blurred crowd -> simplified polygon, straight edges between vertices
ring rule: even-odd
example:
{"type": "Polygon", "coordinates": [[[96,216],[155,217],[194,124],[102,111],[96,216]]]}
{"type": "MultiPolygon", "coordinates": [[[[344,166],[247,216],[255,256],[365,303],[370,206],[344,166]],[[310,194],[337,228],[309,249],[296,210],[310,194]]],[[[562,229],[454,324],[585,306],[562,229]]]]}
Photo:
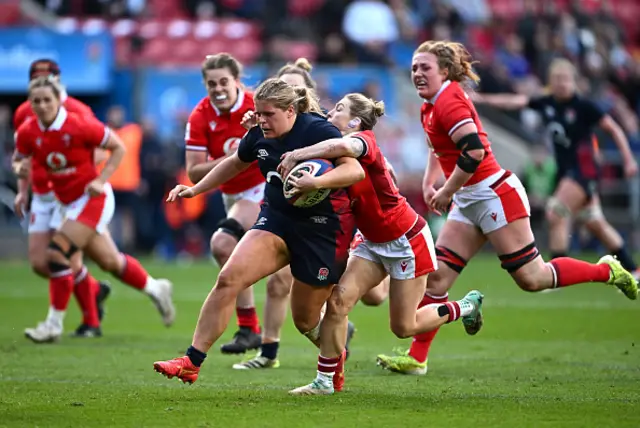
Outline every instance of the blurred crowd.
{"type": "MultiPolygon", "coordinates": [[[[548,64],[556,57],[566,57],[579,67],[581,90],[595,100],[621,124],[635,149],[640,150],[640,41],[615,19],[611,1],[463,0],[181,0],[37,0],[49,11],[58,15],[97,16],[114,18],[153,16],[173,4],[173,12],[195,20],[231,16],[257,21],[263,28],[263,53],[259,60],[280,66],[284,43],[291,38],[312,41],[317,48],[316,63],[381,65],[392,67],[407,76],[412,52],[418,42],[429,38],[458,40],[465,43],[479,63],[475,66],[482,79],[479,90],[486,92],[516,92],[530,95],[543,93],[548,64]],[[496,6],[516,5],[514,14],[496,13],[496,6]],[[563,10],[556,6],[569,3],[563,10]]],[[[176,134],[169,138],[159,138],[153,118],[145,118],[134,124],[125,124],[122,108],[114,105],[107,117],[109,126],[120,131],[129,147],[128,158],[112,183],[117,194],[118,212],[112,230],[124,250],[158,251],[168,257],[179,253],[197,255],[206,252],[207,238],[223,215],[218,194],[176,206],[163,204],[165,192],[177,182],[186,180],[183,169],[183,131],[188,112],[177,117],[176,134]]],[[[399,110],[381,122],[377,130],[385,154],[400,173],[402,190],[418,210],[426,212],[421,195],[420,184],[427,157],[415,102],[399,102],[399,110]]],[[[13,148],[10,109],[0,105],[0,154],[4,172],[13,148]]],[[[530,111],[514,113],[513,119],[521,122],[532,135],[538,135],[540,122],[530,111]]],[[[528,175],[535,177],[547,163],[551,154],[537,147],[528,175]]],[[[329,85],[319,81],[319,95],[327,107],[342,94],[332,94],[329,85]]],[[[380,86],[373,81],[362,88],[353,88],[380,100],[380,86]]],[[[549,185],[537,183],[534,198],[543,204],[549,185]]]]}

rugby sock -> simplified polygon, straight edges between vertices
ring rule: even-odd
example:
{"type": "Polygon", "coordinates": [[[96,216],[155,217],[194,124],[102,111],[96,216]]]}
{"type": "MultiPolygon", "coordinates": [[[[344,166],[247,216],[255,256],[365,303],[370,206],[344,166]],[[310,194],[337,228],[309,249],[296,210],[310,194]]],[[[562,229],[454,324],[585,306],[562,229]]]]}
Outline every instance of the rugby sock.
{"type": "Polygon", "coordinates": [[[245,327],[251,329],[254,333],[259,334],[261,330],[260,331],[259,319],[255,307],[241,308],[243,307],[236,307],[236,311],[238,324],[239,327],[245,327]]]}
{"type": "Polygon", "coordinates": [[[67,267],[67,269],[57,272],[51,274],[49,282],[50,302],[50,311],[47,319],[61,326],[63,318],[73,291],[73,274],[71,269],[67,267]]]}
{"type": "Polygon", "coordinates": [[[191,346],[186,350],[186,355],[190,360],[196,367],[200,367],[204,361],[207,355],[207,354],[198,350],[195,347],[191,346]]]}
{"type": "MultiPolygon", "coordinates": [[[[439,329],[440,328],[427,332],[418,334],[414,336],[408,355],[412,357],[417,361],[421,363],[425,362],[427,360],[430,347],[439,329]]],[[[447,302],[448,298],[448,294],[440,297],[435,297],[428,294],[425,294],[418,307],[418,309],[430,304],[439,304],[447,302]]]]}
{"type": "Polygon", "coordinates": [[[86,267],[84,265],[79,273],[75,276],[74,281],[75,285],[74,290],[75,295],[83,314],[83,324],[93,327],[99,327],[100,323],[98,315],[98,311],[96,301],[96,296],[99,291],[99,284],[89,273],[86,267]]]}
{"type": "Polygon", "coordinates": [[[330,358],[323,357],[322,355],[319,355],[318,360],[318,364],[317,368],[318,378],[324,385],[333,385],[333,377],[337,369],[338,365],[340,361],[340,357],[330,358]]]}
{"type": "Polygon", "coordinates": [[[279,342],[277,341],[275,342],[265,343],[263,342],[261,346],[261,350],[260,355],[271,360],[275,360],[277,357],[279,346],[279,342]]]}
{"type": "Polygon", "coordinates": [[[624,268],[628,271],[632,272],[637,270],[638,268],[636,264],[631,256],[627,251],[624,246],[611,254],[618,259],[624,268]]]}
{"type": "Polygon", "coordinates": [[[452,302],[447,302],[442,305],[438,307],[438,315],[441,317],[448,316],[447,324],[457,320],[461,315],[460,304],[456,301],[452,302]]]}
{"type": "Polygon", "coordinates": [[[609,265],[605,264],[594,264],[579,260],[567,257],[563,257],[551,260],[548,264],[553,274],[554,288],[563,287],[581,283],[598,282],[605,283],[609,280],[611,272],[609,265]]]}
{"type": "Polygon", "coordinates": [[[552,251],[550,257],[552,259],[554,259],[567,256],[567,253],[564,251],[552,251]]]}
{"type": "Polygon", "coordinates": [[[148,281],[149,276],[138,260],[126,254],[120,253],[124,260],[124,266],[119,275],[116,275],[121,281],[130,286],[139,290],[145,290],[147,283],[153,281],[148,281]]]}

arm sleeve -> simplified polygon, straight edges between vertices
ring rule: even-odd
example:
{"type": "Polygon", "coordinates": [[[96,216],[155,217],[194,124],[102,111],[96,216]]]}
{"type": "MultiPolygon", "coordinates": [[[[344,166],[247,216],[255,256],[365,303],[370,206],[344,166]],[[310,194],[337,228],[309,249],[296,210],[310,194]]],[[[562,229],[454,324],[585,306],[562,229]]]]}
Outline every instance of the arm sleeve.
{"type": "Polygon", "coordinates": [[[438,109],[438,120],[446,132],[450,136],[458,129],[462,126],[468,123],[474,123],[473,113],[470,105],[468,99],[465,99],[466,94],[456,94],[445,101],[447,102],[441,104],[441,108],[438,109]]]}
{"type": "Polygon", "coordinates": [[[197,108],[192,111],[189,117],[185,130],[185,144],[187,150],[200,151],[208,151],[208,142],[206,134],[206,122],[202,116],[202,113],[197,108]]]}
{"type": "Polygon", "coordinates": [[[532,97],[534,98],[530,98],[528,103],[527,106],[529,108],[537,111],[541,111],[545,106],[546,105],[544,97],[532,97]]]}
{"type": "Polygon", "coordinates": [[[258,127],[254,127],[249,130],[241,140],[238,146],[237,153],[238,156],[241,161],[247,163],[251,163],[257,159],[254,147],[257,141],[259,140],[261,131],[258,127]]]}
{"type": "Polygon", "coordinates": [[[589,100],[585,100],[583,108],[587,122],[591,125],[597,125],[604,116],[605,116],[605,112],[598,106],[594,102],[589,100]]]}
{"type": "Polygon", "coordinates": [[[377,153],[375,140],[375,136],[368,131],[356,134],[353,138],[363,142],[363,154],[357,159],[363,164],[371,164],[376,161],[377,153]]]}
{"type": "Polygon", "coordinates": [[[24,157],[28,157],[32,155],[32,147],[26,134],[24,127],[20,127],[14,134],[15,150],[20,156],[24,157]]]}
{"type": "Polygon", "coordinates": [[[93,118],[84,117],[83,120],[82,127],[86,140],[85,140],[88,146],[94,148],[98,147],[103,148],[106,144],[109,139],[110,133],[110,129],[97,119],[93,118]]]}
{"type": "Polygon", "coordinates": [[[26,115],[27,109],[24,103],[18,107],[14,114],[13,120],[14,130],[18,130],[21,125],[23,124],[26,119],[27,113],[26,115]]]}

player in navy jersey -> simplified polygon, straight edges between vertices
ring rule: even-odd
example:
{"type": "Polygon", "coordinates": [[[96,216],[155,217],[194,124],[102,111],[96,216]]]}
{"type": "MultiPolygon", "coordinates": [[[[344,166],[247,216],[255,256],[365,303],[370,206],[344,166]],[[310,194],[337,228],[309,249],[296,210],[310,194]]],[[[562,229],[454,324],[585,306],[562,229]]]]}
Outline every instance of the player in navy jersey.
{"type": "Polygon", "coordinates": [[[556,59],[549,68],[549,79],[550,95],[531,98],[525,95],[497,94],[477,95],[477,101],[507,109],[518,109],[528,107],[540,113],[555,152],[557,167],[557,187],[547,206],[547,217],[550,224],[549,233],[552,258],[564,256],[568,252],[571,216],[581,220],[590,232],[605,246],[609,253],[618,258],[625,269],[633,273],[637,280],[640,271],[625,247],[623,238],[604,217],[597,192],[599,171],[592,142],[593,130],[599,126],[611,136],[622,155],[624,173],[627,178],[637,175],[638,167],[624,132],[611,116],[603,112],[596,104],[577,93],[576,70],[572,63],[564,59],[556,59]]]}
{"type": "Polygon", "coordinates": [[[283,195],[283,179],[277,171],[281,156],[286,152],[341,136],[340,131],[320,116],[309,112],[319,110],[318,102],[307,88],[292,86],[278,79],[269,79],[260,85],[254,95],[258,127],[252,128],[243,138],[236,152],[212,169],[199,183],[192,187],[179,185],[170,192],[168,201],[173,201],[180,197],[191,197],[214,188],[238,174],[256,160],[267,182],[262,210],[253,228],[244,235],[220,273],[202,308],[191,346],[184,357],[154,363],[155,370],[170,378],[176,376],[184,382],[194,383],[206,353],[225,330],[233,310],[233,303],[238,293],[252,284],[290,264],[294,279],[291,302],[293,320],[298,329],[318,347],[321,309],[331,294],[333,284],[337,283],[346,266],[349,245],[355,226],[350,200],[344,188],[362,180],[365,174],[357,160],[350,158],[335,159],[336,167],[333,172],[335,189],[325,200],[310,208],[300,208],[290,205],[283,195]]]}
{"type": "MultiPolygon", "coordinates": [[[[262,341],[259,352],[254,356],[232,365],[233,368],[239,370],[276,368],[280,365],[278,354],[281,331],[286,317],[292,283],[292,277],[289,265],[267,279],[267,292],[264,307],[262,341]]],[[[293,63],[289,63],[281,67],[276,74],[276,77],[292,86],[301,86],[314,90],[317,86],[311,75],[312,66],[306,58],[299,58],[293,63]]],[[[378,296],[385,291],[383,285],[372,292],[368,301],[379,304],[385,299],[378,296]]],[[[349,354],[349,345],[355,331],[353,323],[349,322],[347,337],[346,358],[349,354]]],[[[244,121],[249,129],[254,115],[252,111],[245,113],[244,121]]],[[[321,110],[326,116],[326,111],[321,110]]]]}

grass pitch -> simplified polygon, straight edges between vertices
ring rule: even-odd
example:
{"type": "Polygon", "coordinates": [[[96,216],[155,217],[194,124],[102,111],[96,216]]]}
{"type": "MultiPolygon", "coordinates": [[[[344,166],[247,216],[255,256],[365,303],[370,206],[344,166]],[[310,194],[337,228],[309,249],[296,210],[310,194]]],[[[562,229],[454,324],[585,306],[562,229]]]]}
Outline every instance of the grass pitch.
{"type": "MultiPolygon", "coordinates": [[[[281,345],[281,368],[261,371],[234,371],[230,367],[239,358],[220,355],[216,346],[210,353],[197,383],[191,386],[163,378],[152,370],[153,361],[181,355],[188,346],[200,307],[215,278],[216,269],[206,262],[183,266],[146,262],[147,269],[155,276],[173,279],[178,316],[175,326],[166,330],[148,298],[112,280],[113,289],[103,327],[105,337],[98,339],[66,339],[55,345],[36,345],[24,339],[23,330],[45,318],[48,296],[46,283],[35,277],[24,263],[0,263],[0,426],[51,427],[336,427],[410,427],[421,426],[526,427],[639,427],[640,423],[637,406],[640,401],[640,302],[631,302],[609,287],[588,284],[546,294],[528,294],[518,290],[493,256],[475,258],[454,287],[452,297],[459,298],[472,288],[480,288],[486,296],[485,327],[475,338],[466,336],[461,325],[444,326],[431,349],[428,376],[418,377],[395,375],[375,367],[375,355],[410,343],[396,339],[388,329],[388,309],[357,306],[352,317],[358,328],[348,364],[345,392],[329,397],[289,397],[286,391],[314,379],[317,352],[287,319],[281,345]]],[[[66,322],[68,332],[77,326],[80,316],[73,301],[66,322]]],[[[264,283],[255,288],[260,308],[264,300],[264,283]]],[[[230,339],[234,325],[221,340],[230,339]]],[[[106,277],[93,268],[97,278],[106,277]]]]}

